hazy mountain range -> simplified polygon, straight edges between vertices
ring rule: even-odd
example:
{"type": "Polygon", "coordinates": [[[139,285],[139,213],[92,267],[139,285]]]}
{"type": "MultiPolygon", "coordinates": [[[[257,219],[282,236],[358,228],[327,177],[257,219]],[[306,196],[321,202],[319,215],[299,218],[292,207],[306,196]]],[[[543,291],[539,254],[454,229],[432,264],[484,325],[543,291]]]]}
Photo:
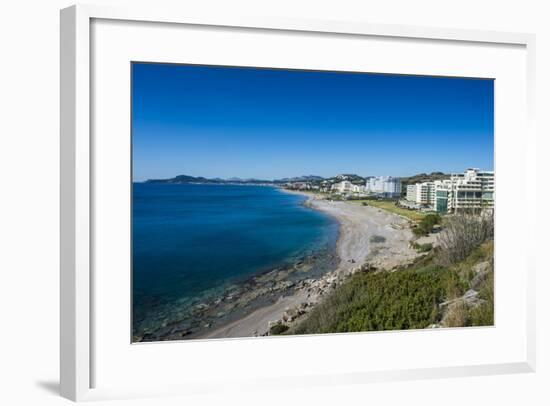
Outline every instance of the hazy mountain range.
{"type": "MultiPolygon", "coordinates": [[[[265,179],[247,178],[243,178],[233,177],[224,179],[219,177],[215,178],[196,177],[187,175],[179,175],[172,178],[162,179],[150,179],[145,181],[145,183],[178,184],[281,184],[295,182],[306,182],[314,184],[329,183],[336,183],[345,180],[349,181],[355,184],[364,184],[367,179],[372,176],[361,176],[354,174],[341,174],[331,177],[324,177],[313,175],[307,175],[295,177],[270,180],[265,179]]],[[[430,181],[448,178],[450,175],[440,172],[432,172],[431,174],[423,173],[407,177],[400,177],[404,185],[413,183],[430,181]]]]}

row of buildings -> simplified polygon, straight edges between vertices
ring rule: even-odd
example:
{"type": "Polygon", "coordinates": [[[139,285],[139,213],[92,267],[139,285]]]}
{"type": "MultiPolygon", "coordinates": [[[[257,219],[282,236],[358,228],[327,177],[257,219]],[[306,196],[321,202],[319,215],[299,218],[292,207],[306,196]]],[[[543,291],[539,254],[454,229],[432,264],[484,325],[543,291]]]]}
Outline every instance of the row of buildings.
{"type": "Polygon", "coordinates": [[[463,173],[451,175],[449,179],[440,180],[431,182],[425,182],[407,186],[406,195],[406,201],[404,205],[414,208],[422,208],[439,212],[440,213],[448,213],[468,210],[479,211],[494,211],[495,176],[493,171],[482,171],[477,168],[470,168],[463,173]]]}
{"type": "Polygon", "coordinates": [[[358,185],[346,180],[332,185],[331,191],[343,194],[366,195],[375,195],[379,197],[390,198],[399,198],[401,195],[401,183],[400,179],[389,176],[381,176],[377,177],[372,177],[367,179],[365,185],[358,185]]]}

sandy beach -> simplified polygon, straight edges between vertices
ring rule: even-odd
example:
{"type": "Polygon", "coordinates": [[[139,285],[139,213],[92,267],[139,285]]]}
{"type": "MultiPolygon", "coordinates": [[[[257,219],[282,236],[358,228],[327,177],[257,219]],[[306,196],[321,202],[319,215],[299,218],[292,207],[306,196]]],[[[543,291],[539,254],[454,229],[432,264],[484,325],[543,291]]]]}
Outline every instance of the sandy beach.
{"type": "Polygon", "coordinates": [[[335,270],[326,274],[320,279],[303,281],[290,295],[282,296],[273,304],[258,309],[247,316],[194,338],[220,338],[258,336],[266,335],[271,324],[281,320],[293,322],[318,303],[340,283],[367,263],[379,269],[389,269],[412,261],[418,254],[409,244],[413,234],[407,226],[407,220],[394,214],[372,207],[349,202],[324,200],[312,194],[302,193],[308,196],[306,205],[334,217],[340,224],[337,246],[338,264],[335,270]],[[373,242],[372,237],[377,237],[378,242],[373,242]]]}

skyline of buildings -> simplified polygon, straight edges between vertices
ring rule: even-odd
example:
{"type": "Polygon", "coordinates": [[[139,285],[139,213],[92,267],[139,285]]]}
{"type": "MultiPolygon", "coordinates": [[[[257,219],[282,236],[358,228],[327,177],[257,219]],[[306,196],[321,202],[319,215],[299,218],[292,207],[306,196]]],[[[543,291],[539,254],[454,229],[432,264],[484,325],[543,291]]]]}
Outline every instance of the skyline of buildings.
{"type": "Polygon", "coordinates": [[[428,208],[439,213],[448,213],[467,210],[481,211],[494,210],[495,178],[494,171],[481,170],[478,168],[469,168],[463,173],[451,174],[449,179],[418,183],[407,186],[406,195],[406,201],[413,202],[421,208],[428,208]]]}
{"type": "Polygon", "coordinates": [[[403,198],[402,183],[400,178],[389,176],[376,176],[367,178],[364,186],[345,179],[327,186],[326,181],[319,186],[313,186],[307,182],[303,182],[286,185],[288,186],[306,190],[311,189],[323,192],[337,193],[348,198],[372,197],[398,199],[399,205],[412,209],[427,211],[435,211],[442,214],[469,210],[479,212],[494,211],[495,178],[494,171],[482,170],[478,168],[468,168],[462,173],[450,174],[447,179],[423,182],[407,185],[403,198]]]}
{"type": "Polygon", "coordinates": [[[375,176],[367,179],[365,187],[366,192],[369,192],[373,194],[376,194],[382,197],[393,198],[397,198],[401,196],[401,190],[402,188],[400,179],[395,177],[389,176],[375,176]]]}

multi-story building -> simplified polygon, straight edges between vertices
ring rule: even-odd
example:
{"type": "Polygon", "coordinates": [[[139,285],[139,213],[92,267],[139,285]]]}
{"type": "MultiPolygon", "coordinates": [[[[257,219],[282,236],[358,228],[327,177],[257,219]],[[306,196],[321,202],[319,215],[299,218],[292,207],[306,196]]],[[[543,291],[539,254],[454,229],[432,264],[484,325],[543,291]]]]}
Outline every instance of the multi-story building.
{"type": "Polygon", "coordinates": [[[482,171],[477,168],[471,168],[460,174],[453,174],[449,180],[438,181],[434,182],[435,194],[433,202],[433,206],[434,210],[444,213],[449,212],[462,212],[466,211],[481,212],[494,211],[494,195],[495,191],[494,178],[494,171],[482,171]]]}
{"type": "Polygon", "coordinates": [[[410,184],[412,185],[407,185],[406,191],[406,195],[405,197],[407,201],[412,202],[416,202],[416,184],[410,184]]]}
{"type": "Polygon", "coordinates": [[[413,202],[423,205],[431,205],[433,200],[434,190],[434,182],[425,182],[412,185],[408,185],[407,187],[406,200],[413,202]]]}
{"type": "Polygon", "coordinates": [[[395,178],[390,176],[381,176],[377,177],[372,177],[367,179],[365,186],[365,191],[374,194],[384,197],[391,198],[399,198],[401,194],[401,182],[399,178],[395,178]]]}
{"type": "Polygon", "coordinates": [[[430,206],[435,211],[442,213],[450,213],[464,211],[492,211],[494,208],[494,172],[490,171],[482,171],[476,168],[471,168],[460,174],[452,174],[449,179],[420,183],[413,185],[408,185],[406,198],[407,200],[418,204],[430,206]]]}
{"type": "Polygon", "coordinates": [[[353,192],[353,187],[356,185],[353,185],[350,181],[344,180],[344,181],[337,183],[333,184],[331,189],[340,193],[349,193],[353,192]]]}
{"type": "Polygon", "coordinates": [[[434,192],[431,204],[433,210],[439,213],[443,214],[449,212],[450,207],[448,203],[450,194],[452,197],[451,188],[451,179],[445,180],[439,180],[434,182],[434,192]]]}
{"type": "Polygon", "coordinates": [[[309,183],[305,182],[290,182],[292,183],[287,183],[286,186],[288,189],[299,190],[308,190],[312,188],[312,187],[309,183]]]}
{"type": "Polygon", "coordinates": [[[453,211],[474,210],[494,210],[494,171],[481,171],[475,167],[467,170],[464,174],[451,175],[451,198],[449,202],[449,206],[453,211]]]}
{"type": "Polygon", "coordinates": [[[349,181],[341,181],[343,182],[336,183],[332,186],[332,190],[343,194],[348,193],[364,193],[365,191],[365,187],[361,185],[356,185],[352,183],[349,181]]]}

